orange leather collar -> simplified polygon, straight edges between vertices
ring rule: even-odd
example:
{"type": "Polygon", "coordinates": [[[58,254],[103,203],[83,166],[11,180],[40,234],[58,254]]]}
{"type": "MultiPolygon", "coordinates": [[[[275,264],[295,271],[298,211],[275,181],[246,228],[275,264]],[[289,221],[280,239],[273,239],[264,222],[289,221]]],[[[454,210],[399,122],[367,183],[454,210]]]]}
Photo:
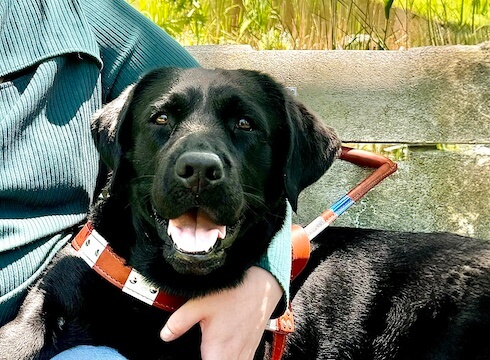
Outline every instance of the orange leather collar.
{"type": "Polygon", "coordinates": [[[72,241],[72,245],[80,256],[90,266],[100,275],[105,279],[126,293],[148,304],[167,311],[172,312],[179,308],[187,299],[180,297],[168,294],[153,286],[140,274],[134,269],[126,264],[125,260],[116,254],[106,241],[94,228],[91,222],[87,222],[80,232],[72,241]]]}

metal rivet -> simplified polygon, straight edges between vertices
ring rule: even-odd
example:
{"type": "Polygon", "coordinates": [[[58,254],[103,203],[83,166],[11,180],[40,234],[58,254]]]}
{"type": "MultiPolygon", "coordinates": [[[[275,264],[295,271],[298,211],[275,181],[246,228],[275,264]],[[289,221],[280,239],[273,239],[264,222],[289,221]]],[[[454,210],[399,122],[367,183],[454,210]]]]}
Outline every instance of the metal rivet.
{"type": "Polygon", "coordinates": [[[88,246],[90,245],[90,239],[88,239],[85,241],[85,245],[88,246]]]}
{"type": "Polygon", "coordinates": [[[153,294],[157,293],[157,289],[153,288],[150,288],[149,290],[151,294],[153,294]]]}
{"type": "Polygon", "coordinates": [[[100,250],[101,249],[97,249],[95,252],[95,256],[99,256],[100,250]]]}
{"type": "Polygon", "coordinates": [[[132,284],[136,284],[137,282],[137,278],[136,277],[132,277],[134,278],[130,279],[130,283],[132,284]]]}

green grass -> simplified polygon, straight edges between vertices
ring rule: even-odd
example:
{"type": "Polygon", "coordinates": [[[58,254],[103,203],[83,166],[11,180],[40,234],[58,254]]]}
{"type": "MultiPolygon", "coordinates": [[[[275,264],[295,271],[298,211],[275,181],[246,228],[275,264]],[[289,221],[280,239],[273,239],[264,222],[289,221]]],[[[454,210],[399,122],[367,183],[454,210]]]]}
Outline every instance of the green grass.
{"type": "Polygon", "coordinates": [[[490,40],[490,0],[308,0],[127,0],[184,45],[207,44],[248,44],[257,49],[395,49],[431,45],[466,44],[475,44],[490,40]]]}

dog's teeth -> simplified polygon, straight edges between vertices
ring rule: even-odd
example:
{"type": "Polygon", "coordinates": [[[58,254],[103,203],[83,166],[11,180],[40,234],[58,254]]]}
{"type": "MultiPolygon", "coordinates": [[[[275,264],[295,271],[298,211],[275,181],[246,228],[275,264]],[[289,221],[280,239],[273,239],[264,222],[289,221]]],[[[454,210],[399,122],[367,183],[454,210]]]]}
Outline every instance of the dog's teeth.
{"type": "Polygon", "coordinates": [[[214,248],[219,239],[224,239],[226,235],[226,226],[215,224],[205,212],[199,209],[196,213],[191,211],[175,219],[170,219],[168,225],[167,232],[174,243],[176,248],[183,252],[192,253],[208,253],[214,248]]]}

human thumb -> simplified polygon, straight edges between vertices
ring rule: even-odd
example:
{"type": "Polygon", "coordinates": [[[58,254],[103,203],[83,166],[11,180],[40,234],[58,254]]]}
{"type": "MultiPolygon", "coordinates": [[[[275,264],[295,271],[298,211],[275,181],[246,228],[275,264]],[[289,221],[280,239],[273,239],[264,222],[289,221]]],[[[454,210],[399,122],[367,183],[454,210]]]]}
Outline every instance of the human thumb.
{"type": "Polygon", "coordinates": [[[161,339],[166,342],[172,341],[176,339],[182,335],[201,320],[202,315],[199,311],[195,311],[196,309],[192,304],[192,302],[187,302],[170,316],[160,333],[161,339]]]}

